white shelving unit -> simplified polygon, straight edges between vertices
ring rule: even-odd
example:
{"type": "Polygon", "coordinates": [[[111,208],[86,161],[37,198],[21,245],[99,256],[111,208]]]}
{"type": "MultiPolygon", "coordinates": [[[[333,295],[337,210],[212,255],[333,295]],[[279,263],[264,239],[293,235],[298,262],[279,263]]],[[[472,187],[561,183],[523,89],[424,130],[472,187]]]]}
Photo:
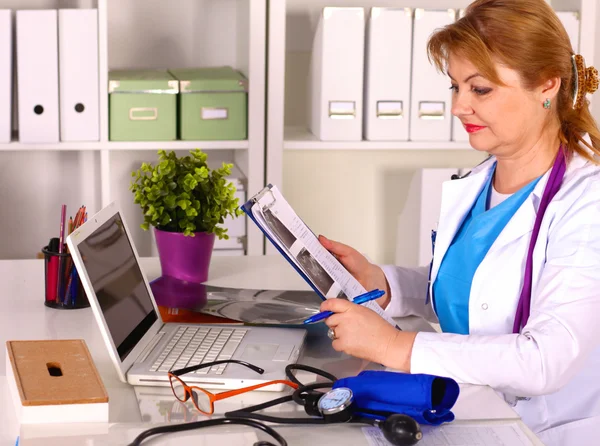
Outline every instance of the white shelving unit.
{"type": "Polygon", "coordinates": [[[468,143],[448,141],[450,142],[422,142],[400,141],[368,141],[366,140],[353,142],[341,141],[321,141],[304,127],[293,127],[289,126],[284,128],[284,134],[283,149],[322,150],[429,150],[464,150],[472,148],[468,143]]]}
{"type": "MultiPolygon", "coordinates": [[[[484,158],[485,154],[475,152],[468,143],[446,142],[379,142],[371,141],[341,142],[321,141],[309,132],[307,124],[307,83],[313,36],[323,7],[364,7],[366,14],[371,7],[442,9],[462,9],[469,5],[469,0],[269,0],[268,101],[266,147],[266,181],[281,186],[283,193],[300,215],[314,230],[346,242],[367,253],[377,262],[393,262],[395,258],[395,222],[407,201],[411,180],[421,168],[460,168],[476,164],[484,158]]],[[[600,36],[596,26],[600,21],[597,0],[551,0],[551,4],[556,11],[578,11],[580,20],[580,51],[589,66],[600,59],[596,42],[600,36]]],[[[600,105],[595,101],[595,116],[600,119],[600,105]]],[[[274,252],[273,248],[267,243],[267,253],[274,252]]]]}
{"type": "MultiPolygon", "coordinates": [[[[179,154],[196,147],[208,151],[210,163],[233,162],[245,177],[247,194],[252,194],[269,182],[280,185],[291,203],[314,229],[340,238],[366,251],[376,245],[374,260],[394,259],[387,249],[395,244],[384,235],[395,232],[393,221],[406,197],[409,181],[405,178],[420,168],[462,167],[475,164],[482,158],[464,143],[382,142],[320,142],[306,130],[306,84],[312,40],[319,13],[324,6],[413,7],[432,9],[465,8],[471,0],[178,0],[174,2],[157,0],[0,0],[0,9],[98,8],[99,18],[100,141],[87,143],[25,144],[16,141],[0,145],[0,201],[3,219],[0,228],[0,259],[32,257],[58,230],[60,204],[66,203],[71,212],[84,203],[92,213],[114,199],[120,202],[131,228],[135,228],[134,240],[142,256],[153,254],[152,234],[138,229],[143,217],[129,190],[130,175],[142,162],[156,160],[156,149],[177,150],[179,154]],[[108,70],[125,68],[169,68],[225,65],[231,65],[249,78],[248,139],[244,141],[117,142],[108,140],[108,70]],[[352,224],[340,224],[350,219],[352,224]]],[[[596,0],[551,0],[555,10],[578,10],[581,18],[580,50],[589,65],[600,58],[599,32],[600,12],[596,0]]],[[[247,224],[247,254],[262,254],[265,239],[253,224],[247,224]]],[[[600,101],[595,100],[595,116],[600,119],[600,101]]],[[[19,129],[14,112],[15,132],[19,129]]]]}
{"type": "Polygon", "coordinates": [[[238,141],[171,141],[163,142],[143,141],[121,142],[117,141],[97,142],[62,142],[58,144],[49,143],[35,144],[21,143],[16,141],[6,144],[0,144],[0,151],[26,151],[63,150],[71,151],[88,150],[98,151],[99,150],[146,150],[153,149],[159,146],[163,149],[168,150],[190,150],[201,146],[203,150],[229,150],[233,149],[242,150],[247,150],[249,146],[248,140],[242,140],[238,141]]]}
{"type": "MultiPolygon", "coordinates": [[[[469,150],[470,144],[457,142],[365,141],[352,142],[320,141],[307,129],[306,114],[306,80],[312,39],[320,12],[324,6],[334,6],[363,7],[367,10],[373,6],[402,8],[457,9],[465,8],[471,1],[461,0],[383,0],[379,1],[363,0],[271,0],[269,6],[268,96],[267,139],[267,180],[280,184],[282,180],[282,151],[289,150],[469,150]]],[[[584,55],[588,65],[593,64],[596,49],[596,25],[599,20],[596,0],[553,0],[549,1],[556,11],[579,11],[580,23],[580,53],[584,55]]]]}
{"type": "Polygon", "coordinates": [[[369,151],[378,150],[390,151],[397,150],[463,150],[471,148],[468,144],[451,142],[439,143],[372,141],[339,142],[335,141],[319,141],[307,128],[307,78],[313,37],[321,9],[326,6],[371,7],[414,7],[438,9],[459,8],[466,7],[470,2],[466,0],[426,0],[417,2],[401,0],[270,0],[269,5],[268,96],[267,101],[269,112],[267,118],[267,156],[266,181],[278,184],[283,184],[283,164],[286,150],[365,150],[369,151]]]}
{"type": "MultiPolygon", "coordinates": [[[[158,149],[175,150],[182,154],[191,149],[199,148],[207,152],[210,164],[217,166],[222,162],[233,163],[244,176],[247,192],[257,191],[264,185],[265,127],[266,0],[179,0],[175,3],[156,0],[0,0],[0,9],[33,9],[98,8],[99,23],[100,142],[41,144],[22,144],[16,139],[8,144],[0,144],[0,202],[5,210],[0,238],[0,258],[32,258],[52,236],[57,236],[61,204],[66,203],[71,213],[84,203],[91,214],[115,199],[119,201],[129,225],[134,231],[134,241],[141,255],[154,254],[152,234],[138,228],[143,219],[139,207],[133,203],[133,196],[129,189],[131,174],[144,161],[156,161],[158,149]],[[243,73],[249,80],[248,103],[248,139],[243,141],[213,141],[127,142],[109,141],[107,80],[110,69],[154,69],[181,68],[229,65],[243,73]]],[[[263,254],[263,235],[253,225],[247,224],[246,254],[263,254]]],[[[14,132],[18,136],[18,124],[14,113],[14,132]]]]}

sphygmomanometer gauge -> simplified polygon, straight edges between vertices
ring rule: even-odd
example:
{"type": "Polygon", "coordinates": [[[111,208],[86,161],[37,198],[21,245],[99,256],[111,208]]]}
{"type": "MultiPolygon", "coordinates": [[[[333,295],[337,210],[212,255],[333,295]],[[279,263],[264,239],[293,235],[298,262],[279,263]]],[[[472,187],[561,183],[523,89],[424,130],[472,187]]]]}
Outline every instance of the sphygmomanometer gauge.
{"type": "Polygon", "coordinates": [[[344,387],[338,387],[327,392],[318,400],[318,408],[324,418],[328,422],[344,422],[352,419],[354,398],[351,389],[344,387]]]}

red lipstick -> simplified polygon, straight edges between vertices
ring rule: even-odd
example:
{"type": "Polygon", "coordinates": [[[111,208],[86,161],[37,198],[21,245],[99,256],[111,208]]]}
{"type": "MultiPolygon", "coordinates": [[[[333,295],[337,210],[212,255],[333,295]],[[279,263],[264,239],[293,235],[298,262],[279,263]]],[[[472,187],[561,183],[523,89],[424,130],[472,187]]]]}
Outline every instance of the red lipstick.
{"type": "Polygon", "coordinates": [[[485,126],[481,126],[469,124],[464,124],[465,130],[469,133],[474,133],[486,128],[485,126]]]}

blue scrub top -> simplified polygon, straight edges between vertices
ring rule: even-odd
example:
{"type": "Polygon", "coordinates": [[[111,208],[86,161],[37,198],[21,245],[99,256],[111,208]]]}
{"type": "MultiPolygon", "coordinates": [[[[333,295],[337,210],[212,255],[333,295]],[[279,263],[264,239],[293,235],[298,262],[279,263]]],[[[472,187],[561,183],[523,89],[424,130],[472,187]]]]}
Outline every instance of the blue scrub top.
{"type": "Polygon", "coordinates": [[[469,334],[469,298],[473,277],[479,265],[498,236],[515,213],[532,191],[541,177],[539,177],[493,208],[488,210],[488,205],[491,185],[495,170],[495,164],[488,181],[476,200],[472,208],[466,217],[442,260],[439,271],[433,286],[433,303],[443,332],[462,334],[469,334]]]}

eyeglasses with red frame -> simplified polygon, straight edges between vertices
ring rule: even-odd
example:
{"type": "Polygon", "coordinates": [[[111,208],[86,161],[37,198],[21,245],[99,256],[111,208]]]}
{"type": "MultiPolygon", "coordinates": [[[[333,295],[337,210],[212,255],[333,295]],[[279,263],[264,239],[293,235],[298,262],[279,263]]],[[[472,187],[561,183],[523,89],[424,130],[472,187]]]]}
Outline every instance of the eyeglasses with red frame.
{"type": "Polygon", "coordinates": [[[179,376],[205,368],[221,364],[238,364],[249,368],[260,374],[264,374],[264,369],[244,361],[231,359],[229,360],[220,360],[188,367],[182,369],[171,371],[168,374],[172,390],[175,396],[179,401],[184,402],[191,398],[197,410],[206,415],[212,415],[214,412],[214,402],[275,384],[284,384],[295,390],[299,387],[296,383],[286,380],[274,380],[247,387],[222,392],[215,394],[208,391],[200,387],[187,385],[179,376]]]}

